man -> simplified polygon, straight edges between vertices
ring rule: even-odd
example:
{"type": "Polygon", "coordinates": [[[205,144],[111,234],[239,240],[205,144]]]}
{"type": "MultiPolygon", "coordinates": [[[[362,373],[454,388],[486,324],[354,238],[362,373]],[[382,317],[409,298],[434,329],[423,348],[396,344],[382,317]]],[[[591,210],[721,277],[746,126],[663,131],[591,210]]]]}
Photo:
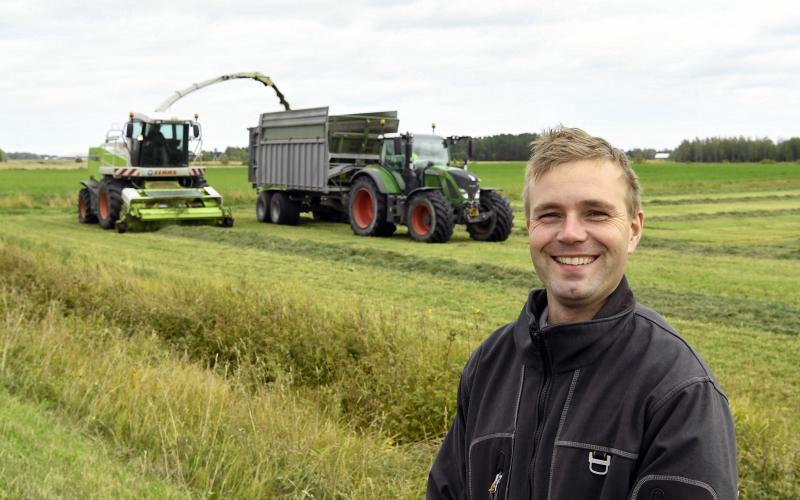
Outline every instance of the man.
{"type": "Polygon", "coordinates": [[[706,364],[658,314],[636,303],[624,275],[628,255],[634,251],[642,234],[644,216],[640,206],[640,186],[624,152],[579,129],[561,128],[547,133],[534,143],[534,152],[527,169],[523,194],[532,263],[546,289],[531,292],[518,320],[495,331],[469,358],[459,385],[456,417],[429,474],[428,498],[511,499],[673,499],[690,500],[734,499],[738,495],[734,428],[726,397],[706,364]]]}

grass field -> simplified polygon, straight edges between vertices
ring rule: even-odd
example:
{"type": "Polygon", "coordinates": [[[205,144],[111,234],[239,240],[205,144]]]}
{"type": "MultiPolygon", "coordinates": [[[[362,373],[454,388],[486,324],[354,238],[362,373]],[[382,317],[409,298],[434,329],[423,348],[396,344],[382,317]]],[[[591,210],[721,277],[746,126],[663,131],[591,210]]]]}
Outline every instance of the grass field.
{"type": "MultiPolygon", "coordinates": [[[[89,483],[72,476],[56,458],[50,465],[31,468],[29,481],[20,487],[14,473],[41,453],[24,445],[12,451],[19,459],[0,471],[0,490],[25,496],[57,495],[101,483],[134,496],[174,497],[415,498],[422,496],[428,467],[452,416],[458,375],[468,355],[492,329],[515,318],[529,289],[540,285],[530,265],[519,195],[523,163],[474,165],[484,184],[505,190],[516,210],[515,228],[507,243],[473,243],[461,227],[446,246],[411,243],[402,228],[391,238],[358,238],[347,225],[302,220],[296,228],[256,223],[253,195],[242,167],[209,170],[208,179],[234,208],[235,229],[172,226],[153,232],[120,235],[77,223],[74,204],[83,169],[0,169],[0,321],[0,384],[12,400],[38,419],[55,419],[78,435],[66,440],[57,429],[47,439],[66,455],[79,448],[111,465],[94,469],[89,483]],[[145,480],[135,488],[115,471],[126,464],[145,480]]],[[[730,398],[737,427],[742,498],[800,498],[800,294],[800,164],[701,165],[649,164],[637,168],[645,189],[646,233],[626,273],[640,301],[664,314],[712,366],[730,398]]],[[[0,426],[21,425],[16,412],[0,414],[0,426]]]]}

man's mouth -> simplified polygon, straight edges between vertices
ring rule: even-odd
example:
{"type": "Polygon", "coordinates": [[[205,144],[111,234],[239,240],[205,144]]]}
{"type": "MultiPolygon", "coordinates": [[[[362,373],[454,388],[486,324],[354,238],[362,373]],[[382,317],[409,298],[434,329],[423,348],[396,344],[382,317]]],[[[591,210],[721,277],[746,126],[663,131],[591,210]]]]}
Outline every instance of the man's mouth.
{"type": "Polygon", "coordinates": [[[597,256],[555,256],[552,258],[558,262],[558,263],[568,265],[578,266],[590,264],[596,260],[597,256]]]}

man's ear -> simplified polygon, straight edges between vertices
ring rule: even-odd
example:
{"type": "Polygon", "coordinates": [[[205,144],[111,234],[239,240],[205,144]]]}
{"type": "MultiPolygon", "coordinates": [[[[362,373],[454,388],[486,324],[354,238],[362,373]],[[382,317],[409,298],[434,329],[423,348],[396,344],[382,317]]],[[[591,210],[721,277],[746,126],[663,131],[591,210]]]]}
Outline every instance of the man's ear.
{"type": "Polygon", "coordinates": [[[644,224],[644,213],[640,209],[635,216],[631,218],[631,235],[630,239],[628,243],[628,253],[632,253],[636,248],[641,238],[643,230],[644,224]]]}

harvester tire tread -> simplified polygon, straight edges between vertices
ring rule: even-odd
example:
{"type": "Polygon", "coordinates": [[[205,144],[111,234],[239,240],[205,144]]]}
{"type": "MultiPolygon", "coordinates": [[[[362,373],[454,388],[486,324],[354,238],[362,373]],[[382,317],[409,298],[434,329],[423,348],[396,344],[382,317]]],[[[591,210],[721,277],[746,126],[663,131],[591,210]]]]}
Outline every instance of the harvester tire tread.
{"type": "Polygon", "coordinates": [[[270,210],[271,192],[267,191],[261,191],[258,196],[256,204],[256,216],[258,221],[262,223],[267,223],[271,222],[270,217],[270,210]]]}
{"type": "Polygon", "coordinates": [[[397,226],[387,221],[387,208],[386,195],[379,192],[374,182],[368,177],[364,176],[357,179],[353,184],[349,198],[349,222],[354,233],[363,236],[375,236],[382,237],[391,236],[394,232],[397,226]]]}
{"type": "Polygon", "coordinates": [[[409,236],[414,240],[429,243],[444,243],[450,240],[454,227],[454,215],[451,205],[440,191],[423,191],[412,196],[407,206],[406,222],[408,227],[409,236]]]}
{"type": "Polygon", "coordinates": [[[509,236],[513,227],[513,211],[510,204],[507,199],[500,194],[494,191],[481,191],[480,202],[483,211],[493,210],[494,214],[491,218],[484,222],[479,224],[467,224],[467,230],[471,238],[478,241],[487,241],[494,242],[505,241],[509,236]]]}
{"type": "Polygon", "coordinates": [[[280,191],[275,191],[270,198],[270,219],[274,224],[296,225],[299,219],[299,207],[289,197],[287,193],[280,191]]]}
{"type": "Polygon", "coordinates": [[[79,222],[84,224],[97,223],[98,221],[96,210],[91,201],[91,192],[87,187],[80,190],[78,198],[78,218],[79,222]]]}
{"type": "Polygon", "coordinates": [[[114,229],[119,216],[123,204],[121,192],[123,187],[119,182],[109,179],[105,179],[100,182],[98,193],[98,204],[97,213],[100,226],[105,229],[114,229]]]}

